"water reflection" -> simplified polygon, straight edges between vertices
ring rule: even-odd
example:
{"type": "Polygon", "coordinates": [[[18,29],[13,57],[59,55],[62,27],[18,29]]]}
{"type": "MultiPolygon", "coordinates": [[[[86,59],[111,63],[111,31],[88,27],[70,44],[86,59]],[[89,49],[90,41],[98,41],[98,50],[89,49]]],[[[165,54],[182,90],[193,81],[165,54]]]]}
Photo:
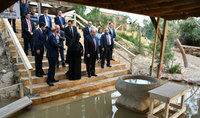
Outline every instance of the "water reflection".
{"type": "Polygon", "coordinates": [[[152,82],[147,80],[141,79],[125,79],[127,80],[123,80],[126,82],[136,84],[152,84],[152,82]]]}
{"type": "MultiPolygon", "coordinates": [[[[90,97],[90,98],[71,103],[42,110],[40,110],[34,109],[35,105],[32,110],[28,111],[29,110],[24,110],[12,116],[11,118],[145,118],[147,114],[141,114],[130,111],[120,107],[115,106],[115,102],[120,95],[120,93],[116,92],[112,92],[104,94],[98,96],[90,97]]],[[[186,100],[185,104],[187,108],[187,111],[179,118],[200,118],[200,88],[199,90],[197,86],[190,86],[190,90],[186,95],[186,100]],[[191,98],[188,99],[187,98],[194,94],[191,98]]],[[[162,117],[163,113],[164,112],[161,112],[155,115],[162,117]]],[[[180,99],[174,102],[180,102],[180,99]]]]}

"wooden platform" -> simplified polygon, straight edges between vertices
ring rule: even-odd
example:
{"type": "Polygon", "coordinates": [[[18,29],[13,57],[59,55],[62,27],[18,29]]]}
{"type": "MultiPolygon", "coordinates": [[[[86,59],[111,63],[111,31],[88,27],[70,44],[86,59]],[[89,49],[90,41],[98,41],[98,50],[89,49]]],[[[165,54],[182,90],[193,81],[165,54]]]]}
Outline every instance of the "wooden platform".
{"type": "Polygon", "coordinates": [[[24,108],[32,104],[32,102],[28,97],[24,97],[20,99],[4,107],[0,109],[0,117],[2,118],[7,117],[24,108]]]}
{"type": "Polygon", "coordinates": [[[168,83],[149,91],[150,95],[151,102],[150,103],[150,110],[148,116],[148,118],[158,118],[152,114],[154,114],[161,110],[161,109],[165,108],[164,118],[168,118],[169,112],[169,108],[170,106],[176,108],[180,110],[178,111],[169,118],[176,118],[182,114],[186,109],[186,107],[184,107],[184,99],[185,95],[189,89],[187,86],[172,83],[168,83]],[[153,102],[156,99],[160,101],[165,102],[159,106],[155,108],[153,102]],[[177,98],[181,97],[181,101],[180,105],[174,104],[172,102],[177,99],[179,99],[177,98]]]}

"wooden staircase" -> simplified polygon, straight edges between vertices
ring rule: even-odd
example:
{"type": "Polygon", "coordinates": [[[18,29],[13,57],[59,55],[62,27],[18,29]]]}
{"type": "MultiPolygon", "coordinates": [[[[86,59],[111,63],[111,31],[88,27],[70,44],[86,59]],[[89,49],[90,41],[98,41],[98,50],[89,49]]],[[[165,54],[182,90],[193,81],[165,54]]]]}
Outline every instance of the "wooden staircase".
{"type": "MultiPolygon", "coordinates": [[[[110,68],[106,67],[102,69],[100,66],[100,63],[96,62],[96,74],[99,76],[89,78],[87,77],[86,66],[83,62],[83,57],[82,60],[82,73],[81,71],[82,76],[81,80],[77,80],[73,81],[67,79],[64,73],[68,70],[68,66],[64,67],[60,66],[60,67],[56,69],[55,79],[60,80],[59,82],[54,84],[55,85],[51,87],[46,84],[46,82],[47,76],[40,77],[36,77],[35,74],[35,58],[32,56],[28,56],[28,58],[33,68],[31,72],[32,78],[32,90],[33,94],[36,94],[32,98],[31,97],[33,104],[40,104],[68,97],[77,95],[83,93],[105,88],[110,86],[114,86],[115,82],[118,78],[120,76],[125,75],[130,73],[130,70],[126,68],[126,64],[120,63],[120,60],[115,59],[115,61],[111,61],[111,63],[112,67],[110,68]]],[[[16,63],[16,68],[20,73],[20,79],[23,84],[24,84],[25,88],[26,89],[30,90],[30,87],[28,74],[24,66],[23,62],[22,62],[19,57],[19,61],[20,62],[16,63]]],[[[19,20],[17,20],[17,28],[18,34],[16,34],[23,48],[23,40],[21,37],[21,24],[19,20]]],[[[15,48],[11,40],[8,39],[10,45],[9,45],[12,58],[16,59],[17,58],[15,48]]],[[[48,71],[48,61],[45,54],[44,53],[43,65],[43,69],[46,74],[48,71]]],[[[78,30],[81,35],[82,35],[82,30],[78,30]]],[[[82,37],[81,42],[83,42],[83,38],[82,37]]],[[[65,57],[66,55],[66,49],[65,51],[65,57]]]]}

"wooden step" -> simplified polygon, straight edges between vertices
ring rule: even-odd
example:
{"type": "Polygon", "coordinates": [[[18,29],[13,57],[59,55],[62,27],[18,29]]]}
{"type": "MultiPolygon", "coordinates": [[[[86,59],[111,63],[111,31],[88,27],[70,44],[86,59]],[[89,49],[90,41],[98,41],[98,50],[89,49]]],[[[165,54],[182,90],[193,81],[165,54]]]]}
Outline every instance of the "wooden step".
{"type": "MultiPolygon", "coordinates": [[[[112,68],[108,68],[100,69],[102,68],[97,68],[96,74],[98,74],[98,76],[97,77],[93,77],[89,78],[86,76],[82,76],[82,79],[81,80],[71,81],[67,79],[63,79],[61,80],[52,87],[50,87],[45,83],[33,84],[33,93],[38,93],[46,91],[50,91],[62,88],[69,87],[80,84],[84,83],[98,80],[103,79],[107,79],[109,77],[113,77],[128,73],[126,69],[125,71],[125,67],[126,66],[122,67],[117,66],[112,68]],[[104,77],[104,73],[107,73],[106,77],[105,75],[104,77]],[[117,67],[119,68],[116,68],[117,67]]],[[[30,85],[25,86],[29,89],[30,87],[30,85]]],[[[84,71],[86,75],[86,71],[84,71]]]]}
{"type": "MultiPolygon", "coordinates": [[[[33,78],[32,82],[33,84],[44,83],[46,82],[47,76],[40,77],[32,76],[32,80],[33,78]]],[[[58,80],[62,79],[66,79],[65,72],[57,72],[55,75],[55,79],[60,79],[58,80]]],[[[29,83],[29,78],[27,77],[21,77],[22,82],[23,80],[24,85],[28,85],[29,83]]],[[[120,64],[120,61],[113,61],[112,60],[111,65],[120,64]]],[[[96,63],[96,68],[99,67],[100,67],[100,63],[96,63]]],[[[81,67],[83,68],[87,67],[86,66],[84,63],[85,67],[81,67]]]]}
{"type": "MultiPolygon", "coordinates": [[[[17,63],[15,64],[16,68],[17,69],[25,69],[24,64],[22,63],[17,63]]],[[[47,67],[48,65],[48,60],[44,58],[43,62],[42,60],[43,64],[43,67],[47,67]]],[[[35,67],[35,61],[30,61],[31,64],[34,69],[35,67]]],[[[82,63],[83,61],[83,56],[82,58],[82,63]]],[[[111,63],[113,62],[112,60],[111,63]]]]}
{"type": "Polygon", "coordinates": [[[58,89],[54,91],[47,91],[39,94],[39,97],[35,97],[31,98],[34,105],[35,104],[39,104],[52,101],[64,98],[71,96],[72,96],[82,93],[98,89],[103,88],[105,87],[114,85],[116,81],[118,78],[119,77],[115,77],[113,78],[105,79],[94,81],[89,83],[85,83],[83,84],[77,85],[70,87],[59,89],[58,89]]]}
{"type": "Polygon", "coordinates": [[[50,108],[59,106],[74,102],[80,100],[86,99],[90,97],[99,95],[109,92],[116,91],[115,86],[116,85],[113,85],[105,87],[102,88],[89,91],[85,92],[75,95],[68,97],[53,101],[52,100],[50,105],[47,101],[47,103],[43,103],[43,105],[46,107],[40,107],[36,110],[41,110],[39,111],[44,110],[50,108]]]}
{"type": "MultiPolygon", "coordinates": [[[[60,65],[59,68],[56,68],[56,72],[64,72],[68,71],[68,65],[65,66],[67,67],[62,67],[62,65],[60,65]]],[[[20,72],[20,76],[23,77],[28,77],[28,73],[27,73],[26,69],[22,69],[17,71],[19,71],[20,72]]],[[[86,68],[86,66],[83,62],[81,66],[82,70],[85,70],[86,68]]],[[[48,68],[50,67],[43,67],[44,72],[47,73],[48,72],[48,68]]],[[[31,70],[31,73],[33,77],[35,74],[35,67],[32,72],[31,70]]],[[[113,67],[117,68],[114,66],[121,66],[125,64],[116,64],[118,65],[113,65],[113,67]]],[[[85,73],[86,72],[83,72],[83,76],[85,73]]]]}

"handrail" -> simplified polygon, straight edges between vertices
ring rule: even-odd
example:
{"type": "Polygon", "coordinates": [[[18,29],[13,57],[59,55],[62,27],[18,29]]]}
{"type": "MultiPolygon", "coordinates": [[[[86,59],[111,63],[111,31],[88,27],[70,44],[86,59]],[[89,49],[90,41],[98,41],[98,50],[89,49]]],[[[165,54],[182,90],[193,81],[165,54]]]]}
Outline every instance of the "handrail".
{"type": "MultiPolygon", "coordinates": [[[[29,83],[31,87],[30,92],[32,95],[32,79],[31,72],[33,69],[33,68],[24,51],[18,39],[11,26],[9,22],[8,23],[8,19],[4,18],[3,17],[3,21],[6,26],[8,32],[14,45],[16,48],[16,53],[18,53],[28,73],[29,77],[29,82],[31,83],[29,83]]],[[[18,58],[17,56],[16,58],[18,58]]]]}
{"type": "MultiPolygon", "coordinates": [[[[133,73],[133,60],[136,55],[131,52],[117,42],[115,41],[114,40],[115,45],[120,48],[128,54],[130,58],[130,60],[126,59],[128,58],[126,57],[118,51],[115,49],[114,51],[128,62],[130,63],[130,68],[132,75],[133,73]]],[[[78,23],[79,24],[83,27],[85,27],[83,24],[78,21],[77,22],[77,18],[78,18],[87,24],[88,22],[88,21],[84,19],[84,18],[79,15],[75,13],[69,13],[65,14],[65,16],[69,15],[67,14],[74,15],[74,19],[73,19],[75,23],[74,24],[78,23]]],[[[120,25],[117,29],[122,26],[120,25]]],[[[93,27],[97,29],[94,25],[93,27]]]]}

